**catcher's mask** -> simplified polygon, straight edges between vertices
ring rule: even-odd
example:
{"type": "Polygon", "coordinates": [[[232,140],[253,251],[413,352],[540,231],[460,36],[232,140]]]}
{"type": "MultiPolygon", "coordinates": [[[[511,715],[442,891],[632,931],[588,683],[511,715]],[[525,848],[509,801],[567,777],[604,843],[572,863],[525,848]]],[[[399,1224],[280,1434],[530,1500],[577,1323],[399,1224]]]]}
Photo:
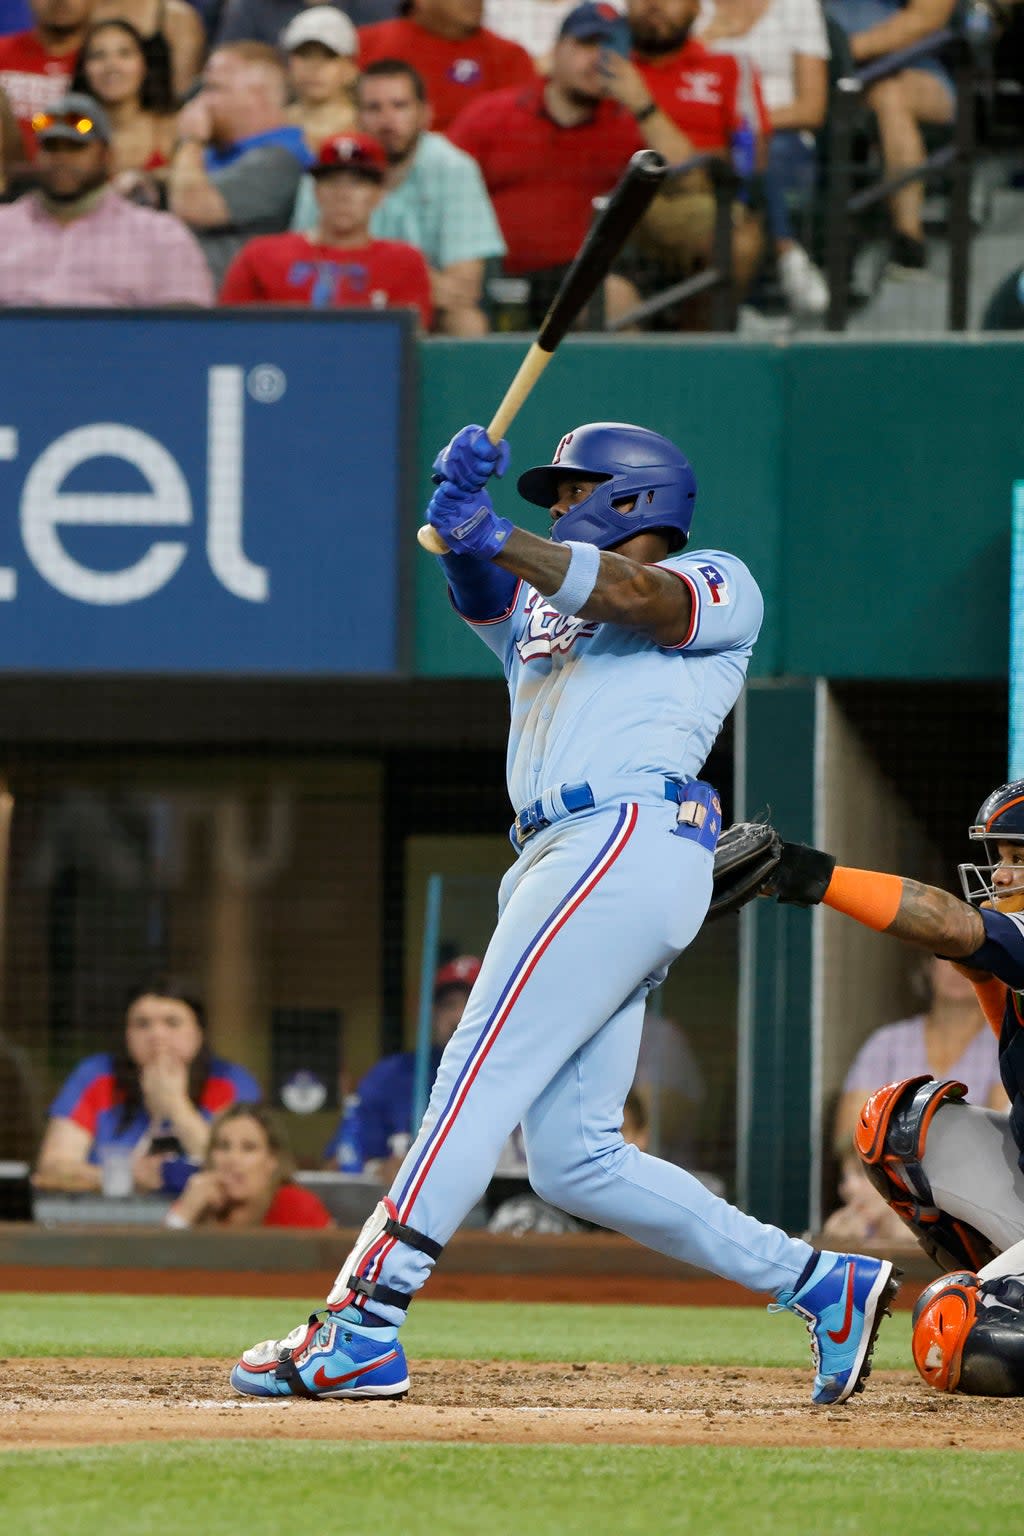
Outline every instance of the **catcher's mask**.
{"type": "MultiPolygon", "coordinates": [[[[998,849],[999,843],[1024,844],[1024,778],[999,786],[988,796],[979,809],[975,823],[967,830],[971,842],[981,843],[987,862],[959,864],[958,873],[965,898],[972,903],[993,902],[1006,909],[1009,893],[1005,887],[996,887],[993,882],[993,874],[1002,864],[998,849]]],[[[1024,870],[1022,870],[1022,885],[1019,893],[1020,905],[1024,909],[1024,870]]]]}
{"type": "Polygon", "coordinates": [[[557,542],[576,540],[608,550],[644,531],[665,531],[673,553],[686,547],[698,487],[692,468],[683,453],[665,437],[647,429],[623,423],[601,422],[579,426],[562,437],[550,464],[527,469],[518,479],[519,494],[535,505],[550,508],[556,500],[558,481],[574,474],[601,482],[587,498],[555,521],[550,537],[557,542]]]}

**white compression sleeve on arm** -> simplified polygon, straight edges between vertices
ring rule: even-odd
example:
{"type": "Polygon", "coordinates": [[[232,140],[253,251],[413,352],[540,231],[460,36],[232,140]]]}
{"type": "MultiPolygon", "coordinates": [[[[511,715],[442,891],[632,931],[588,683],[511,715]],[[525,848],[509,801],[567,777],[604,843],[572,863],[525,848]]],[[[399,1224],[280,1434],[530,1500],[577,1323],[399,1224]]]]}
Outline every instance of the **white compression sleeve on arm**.
{"type": "Polygon", "coordinates": [[[591,596],[597,581],[601,552],[595,545],[574,541],[567,541],[565,547],[571,551],[571,558],[562,583],[556,592],[546,598],[547,604],[566,616],[575,616],[591,596]]]}

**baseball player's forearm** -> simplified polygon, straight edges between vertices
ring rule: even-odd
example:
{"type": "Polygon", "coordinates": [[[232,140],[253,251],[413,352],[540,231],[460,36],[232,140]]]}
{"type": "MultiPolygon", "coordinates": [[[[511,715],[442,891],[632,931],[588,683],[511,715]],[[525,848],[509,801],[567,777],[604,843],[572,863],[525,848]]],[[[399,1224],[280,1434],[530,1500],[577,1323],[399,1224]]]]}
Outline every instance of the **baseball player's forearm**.
{"type": "Polygon", "coordinates": [[[953,959],[964,958],[974,953],[985,940],[984,924],[979,912],[961,899],[939,889],[912,880],[837,865],[823,898],[825,904],[875,929],[953,959]]]}
{"type": "MultiPolygon", "coordinates": [[[[600,553],[596,583],[587,600],[579,607],[576,617],[612,623],[647,633],[661,644],[674,645],[687,633],[692,600],[688,586],[669,573],[608,550],[600,553]]],[[[571,557],[570,547],[515,528],[493,563],[519,576],[545,596],[553,595],[563,586],[571,557]]]]}

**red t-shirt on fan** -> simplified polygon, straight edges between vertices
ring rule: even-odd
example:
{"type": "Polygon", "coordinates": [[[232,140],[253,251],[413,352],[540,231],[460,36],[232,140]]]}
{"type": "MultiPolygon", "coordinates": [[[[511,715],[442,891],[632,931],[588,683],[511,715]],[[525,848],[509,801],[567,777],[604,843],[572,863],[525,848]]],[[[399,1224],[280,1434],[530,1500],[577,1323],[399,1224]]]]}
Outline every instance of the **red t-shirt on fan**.
{"type": "Polygon", "coordinates": [[[361,70],[379,59],[396,58],[408,63],[423,77],[432,113],[430,128],[443,133],[464,106],[482,93],[535,80],[536,72],[531,56],[519,45],[482,27],[461,41],[446,40],[407,17],[368,25],[359,29],[359,63],[361,70]]]}
{"type": "Polygon", "coordinates": [[[30,30],[0,37],[0,85],[7,95],[21,132],[26,159],[35,159],[36,144],[31,125],[32,117],[55,103],[66,91],[77,64],[77,51],[57,56],[49,53],[43,47],[35,31],[30,30]]]}
{"type": "Polygon", "coordinates": [[[279,1187],[261,1225],[267,1227],[324,1228],[332,1224],[332,1219],[328,1210],[314,1193],[294,1183],[286,1182],[279,1187]]]}
{"type": "Polygon", "coordinates": [[[371,240],[362,247],[346,248],[317,243],[303,233],[285,233],[254,238],[236,255],[227,272],[218,301],[223,305],[258,303],[302,304],[316,309],[344,306],[383,308],[406,306],[418,308],[424,329],[429,328],[432,316],[429,272],[422,254],[412,246],[399,241],[371,240]]]}
{"type": "Polygon", "coordinates": [[[611,192],[631,156],[644,142],[631,114],[614,101],[602,100],[589,120],[572,127],[559,127],[544,106],[544,82],[538,81],[529,86],[488,93],[467,106],[451,126],[448,138],[478,161],[508,248],[504,268],[513,275],[571,263],[594,219],[593,199],[611,192]]]}
{"type": "Polygon", "coordinates": [[[757,135],[766,136],[772,131],[755,68],[748,62],[728,54],[713,54],[696,40],[689,40],[680,50],[655,60],[632,56],[657,104],[699,150],[728,149],[733,135],[745,119],[757,135]]]}

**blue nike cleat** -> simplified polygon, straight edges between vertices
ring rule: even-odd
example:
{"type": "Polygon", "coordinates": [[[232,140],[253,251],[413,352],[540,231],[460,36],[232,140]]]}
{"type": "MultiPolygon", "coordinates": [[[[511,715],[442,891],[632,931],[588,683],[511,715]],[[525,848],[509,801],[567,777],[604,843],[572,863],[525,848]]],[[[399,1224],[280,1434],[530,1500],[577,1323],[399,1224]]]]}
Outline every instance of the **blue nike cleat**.
{"type": "Polygon", "coordinates": [[[240,1394],[266,1398],[404,1398],[409,1386],[406,1358],[394,1326],[367,1326],[356,1307],[348,1306],[340,1310],[317,1313],[281,1340],[263,1342],[246,1351],[231,1372],[230,1384],[240,1394]]]}
{"type": "Polygon", "coordinates": [[[817,1404],[838,1404],[862,1389],[870,1372],[872,1351],[883,1317],[888,1315],[902,1275],[890,1262],[860,1255],[840,1254],[824,1251],[805,1284],[796,1292],[781,1292],[769,1311],[788,1310],[805,1320],[810,1337],[816,1372],[811,1401],[817,1404]]]}

